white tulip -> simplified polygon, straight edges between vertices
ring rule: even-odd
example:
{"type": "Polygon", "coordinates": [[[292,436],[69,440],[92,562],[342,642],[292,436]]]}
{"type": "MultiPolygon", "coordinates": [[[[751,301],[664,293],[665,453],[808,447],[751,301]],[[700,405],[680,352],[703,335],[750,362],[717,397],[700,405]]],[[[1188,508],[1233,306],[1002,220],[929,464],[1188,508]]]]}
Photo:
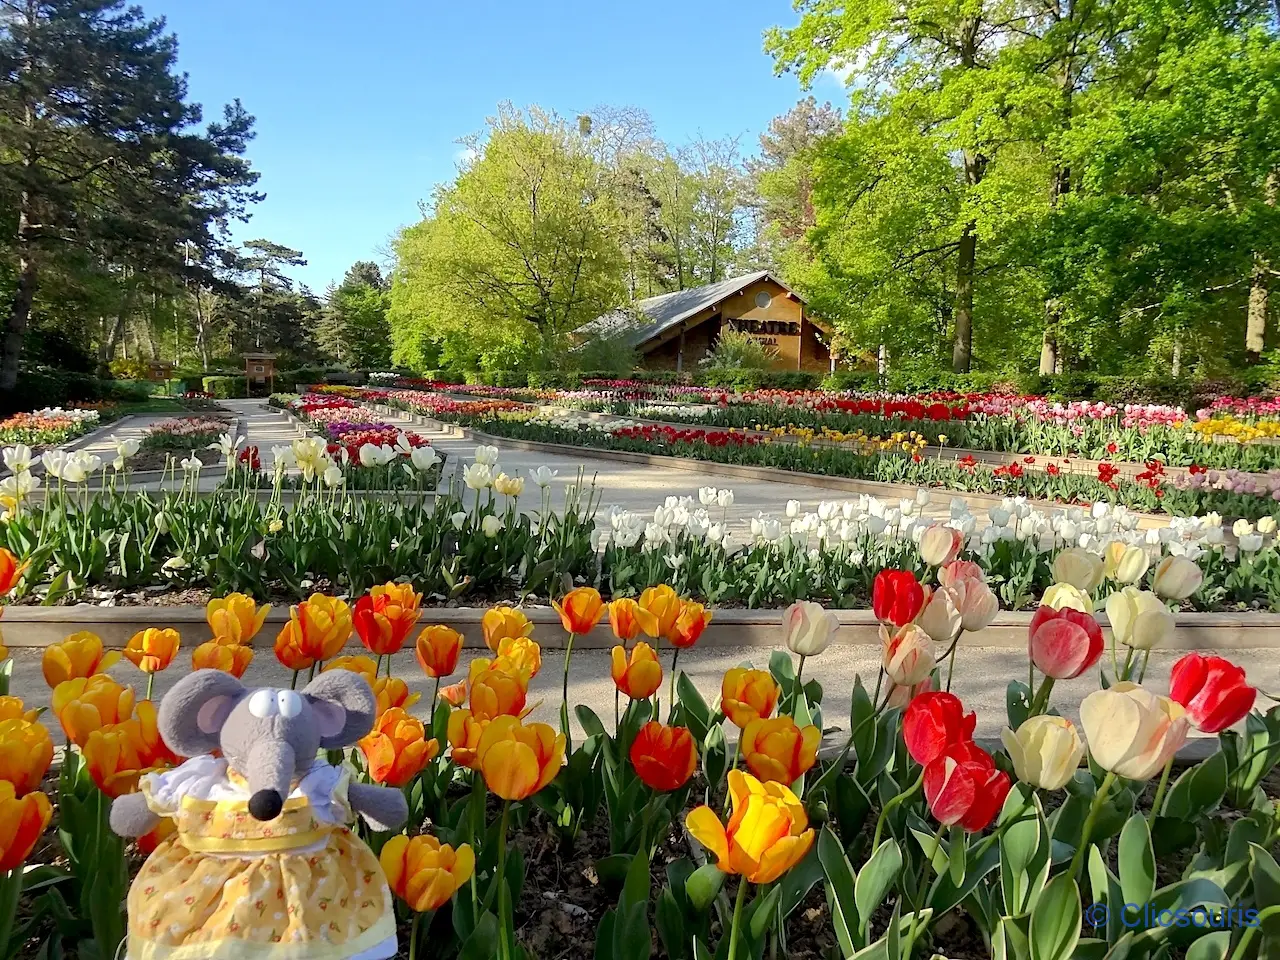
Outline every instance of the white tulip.
{"type": "Polygon", "coordinates": [[[2,455],[5,466],[14,474],[21,474],[29,472],[33,462],[33,452],[27,444],[18,444],[14,446],[5,448],[2,455]]]}
{"type": "Polygon", "coordinates": [[[546,488],[557,475],[559,471],[551,470],[547,466],[543,465],[534,470],[529,470],[530,477],[537,486],[541,488],[546,488]]]}
{"type": "Polygon", "coordinates": [[[489,514],[482,519],[481,527],[483,533],[486,537],[491,539],[496,537],[503,527],[503,520],[497,516],[489,514]]]}
{"type": "Polygon", "coordinates": [[[463,527],[467,518],[467,513],[460,511],[451,515],[450,520],[455,529],[460,531],[463,527]]]}
{"type": "Polygon", "coordinates": [[[838,617],[817,603],[808,601],[796,601],[784,611],[783,618],[786,645],[791,652],[806,657],[820,654],[827,649],[840,625],[838,617]]]}
{"type": "Polygon", "coordinates": [[[1253,525],[1247,520],[1242,518],[1235,521],[1232,527],[1232,531],[1233,535],[1239,538],[1249,535],[1253,532],[1253,525]]]}
{"type": "Polygon", "coordinates": [[[492,482],[493,476],[489,465],[478,461],[464,468],[463,477],[465,485],[470,489],[478,491],[487,488],[492,482]]]}
{"type": "Polygon", "coordinates": [[[788,500],[785,507],[785,515],[789,518],[795,518],[800,514],[801,508],[800,500],[788,500]]]}
{"type": "Polygon", "coordinates": [[[339,486],[345,482],[345,475],[340,467],[336,464],[330,464],[323,472],[323,480],[326,486],[331,488],[339,486]]]}
{"type": "Polygon", "coordinates": [[[1251,553],[1256,552],[1261,549],[1263,542],[1263,538],[1260,534],[1254,533],[1239,537],[1238,543],[1240,551],[1247,553],[1251,553]]]}
{"type": "Polygon", "coordinates": [[[413,467],[421,472],[427,472],[441,462],[441,457],[429,444],[411,449],[409,456],[413,467]]]}
{"type": "Polygon", "coordinates": [[[1272,516],[1263,516],[1258,521],[1256,527],[1258,533],[1264,535],[1269,535],[1275,533],[1277,528],[1277,520],[1272,516]]]}
{"type": "Polygon", "coordinates": [[[474,453],[474,459],[476,463],[490,467],[496,465],[499,457],[499,452],[496,446],[482,444],[476,447],[474,453]]]}

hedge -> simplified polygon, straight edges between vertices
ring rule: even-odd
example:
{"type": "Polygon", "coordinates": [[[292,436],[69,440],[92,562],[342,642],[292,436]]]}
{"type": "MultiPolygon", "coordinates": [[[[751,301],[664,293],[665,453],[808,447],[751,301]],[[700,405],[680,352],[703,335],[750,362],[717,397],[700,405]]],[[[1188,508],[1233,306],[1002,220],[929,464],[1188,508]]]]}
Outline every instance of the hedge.
{"type": "Polygon", "coordinates": [[[204,377],[202,381],[203,391],[216,399],[226,399],[244,397],[247,393],[247,378],[242,375],[216,375],[204,377]]]}

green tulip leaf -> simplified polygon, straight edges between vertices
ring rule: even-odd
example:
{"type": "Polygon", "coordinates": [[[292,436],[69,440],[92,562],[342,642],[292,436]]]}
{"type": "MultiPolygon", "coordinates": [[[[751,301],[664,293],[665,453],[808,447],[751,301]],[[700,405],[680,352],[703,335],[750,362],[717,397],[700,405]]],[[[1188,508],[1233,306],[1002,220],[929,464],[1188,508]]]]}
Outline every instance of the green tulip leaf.
{"type": "Polygon", "coordinates": [[[858,938],[864,942],[870,919],[896,881],[903,867],[903,856],[896,839],[888,838],[881,843],[857,874],[854,883],[854,902],[858,919],[858,938]]]}
{"type": "Polygon", "coordinates": [[[1140,813],[1134,813],[1126,823],[1121,832],[1118,845],[1118,862],[1121,891],[1125,903],[1143,904],[1149,901],[1155,889],[1156,877],[1156,868],[1150,833],[1145,817],[1140,813]]]}
{"type": "Polygon", "coordinates": [[[1038,899],[1031,917],[1029,938],[1031,960],[1069,960],[1080,937],[1082,913],[1079,888],[1074,879],[1066,874],[1061,874],[1050,880],[1038,899]]]}
{"type": "Polygon", "coordinates": [[[818,857],[824,871],[826,891],[836,937],[842,952],[846,956],[853,954],[861,940],[858,933],[859,925],[854,872],[839,840],[829,827],[824,825],[817,842],[818,857]]]}

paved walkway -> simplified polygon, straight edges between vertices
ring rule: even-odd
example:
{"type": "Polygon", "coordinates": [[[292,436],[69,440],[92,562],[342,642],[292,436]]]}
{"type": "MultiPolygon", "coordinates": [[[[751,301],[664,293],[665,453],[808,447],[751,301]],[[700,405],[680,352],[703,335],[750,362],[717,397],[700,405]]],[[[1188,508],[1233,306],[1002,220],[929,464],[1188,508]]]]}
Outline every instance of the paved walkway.
{"type": "MultiPolygon", "coordinates": [[[[1005,692],[1010,679],[1026,679],[1027,658],[1020,650],[962,647],[952,689],[978,717],[976,736],[997,738],[1006,721],[1005,692]]],[[[824,726],[847,731],[852,685],[857,674],[874,690],[881,652],[874,645],[839,645],[806,662],[805,677],[821,681],[825,691],[824,726]]],[[[770,651],[760,648],[695,648],[680,653],[679,670],[688,674],[710,705],[718,702],[720,681],[726,669],[749,662],[762,669],[767,667],[770,651]]],[[[609,725],[613,714],[614,688],[609,672],[609,652],[604,650],[577,650],[572,657],[570,676],[570,703],[588,705],[609,725]]],[[[542,671],[532,682],[528,703],[538,704],[531,718],[556,725],[561,694],[563,652],[546,650],[542,671]]],[[[41,675],[39,650],[13,649],[14,671],[10,692],[24,698],[30,706],[49,706],[49,691],[41,675]]],[[[1280,668],[1272,650],[1232,650],[1231,659],[1245,668],[1250,680],[1273,692],[1280,687],[1280,668]]],[[[1098,687],[1096,674],[1090,672],[1084,677],[1056,683],[1051,703],[1064,715],[1078,721],[1078,702],[1098,687]]],[[[287,687],[291,675],[277,663],[270,646],[259,647],[244,680],[251,685],[287,687]]],[[[435,683],[423,676],[408,648],[395,656],[392,670],[427,700],[435,683]]],[[[156,678],[156,697],[187,672],[190,649],[206,638],[192,633],[184,639],[177,663],[156,678]]],[[[1169,668],[1179,653],[1157,651],[1152,654],[1145,685],[1156,692],[1167,693],[1169,668]]],[[[145,678],[126,660],[110,670],[118,680],[134,685],[140,697],[145,690],[145,678]]],[[[670,670],[670,648],[663,648],[663,668],[670,670]]],[[[426,702],[420,702],[411,712],[426,715],[426,702]]],[[[363,653],[363,649],[353,642],[344,653],[363,653]]],[[[661,698],[666,702],[667,680],[664,676],[661,698]]],[[[465,660],[482,651],[465,650],[465,660]]],[[[465,663],[454,678],[465,676],[465,663]]],[[[1259,700],[1260,708],[1269,708],[1269,701],[1259,700]]],[[[575,736],[582,736],[574,718],[575,736]]]]}

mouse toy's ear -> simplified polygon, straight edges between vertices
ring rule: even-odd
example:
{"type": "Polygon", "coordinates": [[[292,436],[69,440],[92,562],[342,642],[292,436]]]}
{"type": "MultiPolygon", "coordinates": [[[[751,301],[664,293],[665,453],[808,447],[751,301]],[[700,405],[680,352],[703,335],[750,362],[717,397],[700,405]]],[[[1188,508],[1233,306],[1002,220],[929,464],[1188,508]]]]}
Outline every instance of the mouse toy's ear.
{"type": "Polygon", "coordinates": [[[303,689],[302,694],[311,706],[320,729],[322,748],[333,749],[353,744],[372,729],[376,713],[376,700],[369,684],[361,675],[347,670],[337,669],[323,672],[303,689]]]}
{"type": "Polygon", "coordinates": [[[237,678],[220,670],[198,669],[181,680],[162,698],[158,713],[158,725],[162,738],[172,751],[180,756],[193,757],[209,753],[219,747],[221,727],[234,706],[247,691],[237,678]]]}

